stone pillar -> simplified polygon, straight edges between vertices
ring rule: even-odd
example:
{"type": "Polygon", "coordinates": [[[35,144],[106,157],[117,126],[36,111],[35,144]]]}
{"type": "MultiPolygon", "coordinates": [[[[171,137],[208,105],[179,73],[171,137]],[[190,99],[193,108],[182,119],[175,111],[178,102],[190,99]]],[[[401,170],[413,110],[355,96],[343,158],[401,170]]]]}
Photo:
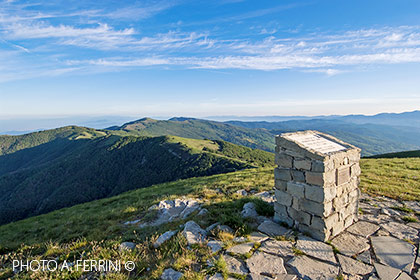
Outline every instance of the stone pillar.
{"type": "Polygon", "coordinates": [[[359,164],[360,156],[360,149],[333,137],[316,131],[303,131],[292,133],[286,133],[276,136],[276,146],[275,161],[278,166],[275,170],[275,192],[277,201],[275,203],[275,219],[310,235],[317,240],[325,241],[337,235],[358,219],[359,180],[360,170],[359,164]]]}

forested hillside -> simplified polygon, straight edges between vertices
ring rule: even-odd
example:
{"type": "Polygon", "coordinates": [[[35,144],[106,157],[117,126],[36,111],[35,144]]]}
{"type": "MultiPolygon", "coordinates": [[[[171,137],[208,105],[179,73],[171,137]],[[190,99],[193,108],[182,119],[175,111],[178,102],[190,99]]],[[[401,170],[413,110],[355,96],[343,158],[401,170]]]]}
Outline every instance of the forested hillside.
{"type": "Polygon", "coordinates": [[[0,223],[5,223],[100,198],[113,196],[128,190],[145,187],[158,183],[173,181],[178,179],[224,173],[246,168],[273,164],[273,154],[263,151],[257,151],[221,141],[198,140],[167,136],[156,137],[120,136],[106,132],[74,127],[69,127],[21,136],[4,137],[3,154],[0,158],[0,223]]]}

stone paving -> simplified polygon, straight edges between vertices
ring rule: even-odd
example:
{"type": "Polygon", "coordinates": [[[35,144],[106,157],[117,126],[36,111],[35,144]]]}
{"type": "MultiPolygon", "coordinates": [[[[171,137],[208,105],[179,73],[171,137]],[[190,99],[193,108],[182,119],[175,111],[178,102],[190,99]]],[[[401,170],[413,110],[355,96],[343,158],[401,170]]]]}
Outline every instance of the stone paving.
{"type": "MultiPolygon", "coordinates": [[[[272,219],[262,219],[249,209],[254,209],[252,205],[247,204],[242,215],[262,221],[258,226],[258,230],[245,237],[236,236],[233,243],[224,243],[212,236],[212,232],[207,231],[192,221],[187,222],[182,233],[186,237],[189,244],[207,244],[213,253],[213,258],[223,257],[226,263],[226,268],[230,275],[230,279],[286,279],[376,279],[389,280],[419,279],[420,259],[418,255],[419,234],[420,224],[412,221],[420,207],[420,203],[414,202],[400,202],[386,198],[374,198],[366,195],[362,195],[359,212],[359,220],[343,232],[326,243],[319,241],[275,223],[272,219]]],[[[162,274],[162,279],[176,279],[181,275],[169,268],[162,274]]],[[[205,279],[223,279],[223,274],[217,273],[205,279]]],[[[227,230],[223,225],[217,224],[212,229],[227,230]]]]}

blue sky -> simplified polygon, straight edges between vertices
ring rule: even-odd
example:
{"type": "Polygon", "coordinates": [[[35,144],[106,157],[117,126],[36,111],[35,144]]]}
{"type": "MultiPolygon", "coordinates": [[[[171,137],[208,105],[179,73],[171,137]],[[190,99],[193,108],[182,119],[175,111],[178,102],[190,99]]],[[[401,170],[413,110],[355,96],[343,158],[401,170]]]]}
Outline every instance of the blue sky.
{"type": "Polygon", "coordinates": [[[313,115],[392,112],[399,112],[420,109],[420,0],[346,1],[329,0],[289,1],[201,0],[89,1],[41,1],[0,0],[0,119],[72,116],[89,116],[112,115],[140,117],[145,116],[190,116],[201,117],[219,115],[313,115]]]}

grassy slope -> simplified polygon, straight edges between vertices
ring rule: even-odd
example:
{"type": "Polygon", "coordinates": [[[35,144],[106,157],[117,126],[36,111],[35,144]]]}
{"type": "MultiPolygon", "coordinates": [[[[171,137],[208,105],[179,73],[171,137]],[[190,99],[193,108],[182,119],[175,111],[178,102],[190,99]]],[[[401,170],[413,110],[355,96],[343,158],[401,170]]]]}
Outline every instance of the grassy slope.
{"type": "Polygon", "coordinates": [[[131,189],[145,187],[158,183],[184,178],[224,173],[256,166],[273,165],[273,157],[271,153],[260,151],[254,151],[248,148],[218,141],[186,139],[178,137],[166,136],[152,138],[128,136],[122,137],[99,131],[75,127],[68,127],[11,138],[16,143],[3,150],[8,153],[0,157],[0,189],[2,193],[0,197],[0,224],[66,207],[100,198],[112,196],[131,189]],[[27,148],[32,142],[33,141],[39,145],[27,148]]]}
{"type": "Polygon", "coordinates": [[[369,157],[370,158],[419,158],[420,156],[420,150],[415,150],[413,151],[408,151],[392,153],[382,154],[369,157]]]}
{"type": "MultiPolygon", "coordinates": [[[[176,229],[184,221],[178,221],[155,228],[140,229],[135,226],[124,226],[123,222],[140,218],[147,219],[146,209],[160,200],[186,196],[204,200],[205,206],[211,213],[205,218],[191,216],[204,227],[217,221],[230,225],[239,235],[248,234],[252,230],[243,226],[243,220],[240,216],[241,207],[251,198],[242,198],[235,195],[235,190],[242,189],[259,191],[272,189],[274,182],[272,167],[244,170],[231,173],[198,178],[192,178],[153,186],[124,193],[115,197],[103,199],[55,211],[47,214],[0,226],[0,251],[14,250],[0,257],[0,264],[5,263],[7,268],[12,258],[54,258],[70,260],[84,258],[134,260],[138,269],[131,277],[143,279],[158,279],[163,269],[169,266],[186,271],[186,279],[201,279],[203,271],[194,273],[193,265],[204,264],[211,255],[206,247],[193,247],[191,251],[186,249],[185,241],[180,233],[166,245],[159,249],[155,249],[151,246],[158,235],[169,229],[176,229]],[[122,241],[133,241],[139,244],[135,253],[118,251],[118,244],[122,241]],[[145,268],[152,268],[148,272],[145,268]]],[[[383,195],[400,199],[420,199],[420,182],[414,178],[420,175],[420,158],[407,159],[361,159],[362,172],[361,191],[376,195],[383,195]]],[[[36,278],[49,277],[61,280],[69,276],[64,273],[49,275],[37,273],[31,276],[36,278]]],[[[109,275],[110,279],[126,279],[126,273],[109,275]]],[[[202,143],[200,147],[214,148],[213,143],[202,143]]],[[[9,268],[1,272],[5,276],[12,275],[9,268]]],[[[215,270],[223,271],[223,264],[217,264],[215,270]]],[[[72,277],[79,276],[73,273],[72,277]]]]}

